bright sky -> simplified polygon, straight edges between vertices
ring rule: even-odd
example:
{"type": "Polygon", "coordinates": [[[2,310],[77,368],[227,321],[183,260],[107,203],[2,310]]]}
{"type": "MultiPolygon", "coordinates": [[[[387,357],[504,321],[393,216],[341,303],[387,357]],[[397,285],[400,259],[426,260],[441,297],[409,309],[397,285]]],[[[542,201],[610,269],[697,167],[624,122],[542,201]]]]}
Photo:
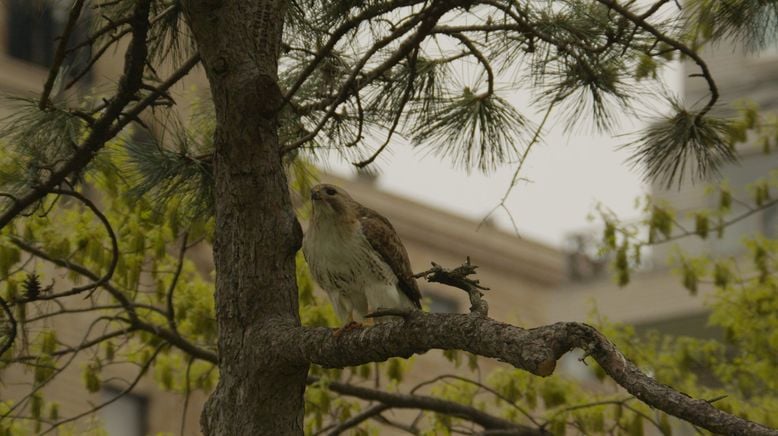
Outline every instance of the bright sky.
{"type": "MultiPolygon", "coordinates": [[[[635,216],[634,199],[644,191],[640,175],[624,164],[630,153],[616,148],[627,138],[612,138],[595,135],[564,135],[561,128],[555,128],[545,135],[545,141],[533,148],[522,172],[531,182],[520,182],[512,193],[507,204],[521,236],[561,247],[566,234],[585,229],[592,225],[585,219],[599,201],[625,218],[635,216]]],[[[512,178],[514,167],[504,167],[492,174],[484,175],[474,170],[470,175],[435,156],[428,156],[422,148],[415,149],[398,139],[379,164],[381,171],[378,183],[382,189],[475,219],[480,220],[500,201],[512,178]]],[[[500,208],[493,216],[499,227],[513,231],[508,213],[500,208]]],[[[354,174],[350,165],[333,161],[331,170],[341,175],[354,174]]]]}
{"type": "MultiPolygon", "coordinates": [[[[642,122],[625,116],[616,133],[611,135],[572,133],[565,133],[562,125],[552,125],[553,117],[546,126],[544,140],[533,148],[522,170],[523,176],[532,182],[520,182],[513,191],[507,204],[522,237],[561,247],[569,233],[591,229],[593,225],[587,218],[599,202],[615,212],[623,219],[636,218],[638,214],[634,207],[634,199],[647,191],[639,172],[626,163],[631,151],[618,148],[632,139],[628,136],[617,136],[637,132],[642,122]]],[[[508,165],[487,176],[475,170],[469,174],[460,169],[453,168],[449,162],[428,153],[423,147],[414,148],[397,136],[373,168],[380,169],[379,187],[390,192],[415,199],[426,204],[453,212],[479,221],[500,202],[512,178],[514,167],[508,165]]],[[[350,164],[332,158],[328,169],[342,176],[354,175],[354,170],[350,164]]],[[[506,211],[499,209],[493,216],[497,226],[513,233],[513,227],[506,211]]],[[[668,71],[666,75],[671,88],[678,89],[680,78],[677,71],[668,71]]],[[[521,112],[527,113],[520,102],[528,100],[517,92],[510,98],[521,112]]],[[[530,117],[537,123],[542,118],[541,113],[530,117]]]]}
{"type": "MultiPolygon", "coordinates": [[[[536,240],[558,247],[563,247],[567,236],[575,232],[592,230],[595,224],[586,219],[600,202],[625,220],[637,218],[639,213],[634,207],[635,199],[647,192],[639,170],[631,168],[626,162],[631,152],[618,147],[633,140],[628,134],[636,132],[656,115],[668,113],[663,99],[651,99],[660,95],[659,86],[656,90],[635,98],[643,107],[638,109],[642,114],[639,120],[623,115],[619,127],[611,134],[582,134],[581,131],[591,131],[590,123],[583,123],[583,130],[564,133],[564,125],[554,125],[553,113],[544,131],[542,142],[534,146],[522,170],[522,176],[532,182],[521,182],[514,189],[506,205],[522,237],[536,240]]],[[[378,184],[381,189],[480,221],[499,203],[509,185],[515,168],[509,165],[487,175],[474,171],[469,174],[446,161],[428,153],[423,147],[414,148],[400,137],[395,137],[389,147],[372,167],[380,170],[378,184]]],[[[515,88],[515,83],[501,82],[499,77],[497,87],[500,96],[508,98],[522,114],[539,124],[543,114],[533,114],[527,103],[531,98],[527,91],[513,91],[506,95],[505,89],[515,88]]],[[[661,72],[665,85],[664,95],[681,92],[681,75],[678,63],[671,63],[671,67],[661,72]]],[[[354,166],[333,158],[329,163],[329,170],[343,176],[354,175],[354,166]]],[[[500,209],[492,217],[496,225],[510,232],[514,231],[507,211],[500,209]]],[[[464,85],[470,83],[475,70],[481,75],[480,66],[473,69],[465,67],[456,72],[464,85]]]]}
{"type": "MultiPolygon", "coordinates": [[[[586,220],[599,201],[624,220],[638,217],[633,201],[647,191],[639,171],[626,164],[631,152],[618,147],[633,140],[629,135],[651,120],[646,115],[641,121],[622,115],[622,121],[614,133],[608,135],[589,133],[591,123],[581,123],[585,127],[565,134],[563,125],[554,125],[553,113],[543,133],[543,141],[534,146],[522,170],[522,176],[532,182],[520,182],[514,189],[506,204],[522,237],[561,247],[570,233],[592,229],[594,224],[586,220]]],[[[382,189],[480,221],[499,203],[510,183],[515,166],[506,166],[491,174],[485,175],[475,170],[468,175],[464,170],[452,167],[450,162],[430,154],[428,149],[413,147],[397,135],[372,167],[381,171],[377,184],[382,189]]],[[[538,124],[543,114],[534,114],[527,104],[531,97],[526,90],[499,94],[510,100],[520,112],[538,124]]],[[[680,70],[676,65],[662,73],[668,90],[680,91],[680,70]]],[[[354,166],[333,157],[329,162],[328,170],[342,176],[354,175],[354,166]]],[[[649,95],[637,97],[637,101],[652,106],[639,111],[652,116],[668,112],[649,95]]],[[[500,209],[492,216],[497,226],[509,231],[514,231],[507,211],[500,209]]],[[[459,75],[468,76],[468,71],[459,71],[459,75]]]]}

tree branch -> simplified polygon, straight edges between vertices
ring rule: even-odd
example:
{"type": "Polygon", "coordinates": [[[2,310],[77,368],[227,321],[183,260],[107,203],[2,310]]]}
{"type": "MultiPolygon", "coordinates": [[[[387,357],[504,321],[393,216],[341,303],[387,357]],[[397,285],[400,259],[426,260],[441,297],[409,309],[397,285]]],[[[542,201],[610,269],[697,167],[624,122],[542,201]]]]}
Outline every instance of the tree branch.
{"type": "MultiPolygon", "coordinates": [[[[549,435],[547,431],[519,424],[500,418],[466,405],[429,396],[394,393],[333,381],[327,381],[324,385],[327,389],[342,395],[346,395],[370,401],[377,401],[388,408],[411,409],[425,410],[458,417],[475,423],[486,429],[509,429],[514,431],[516,435],[535,436],[549,435]]],[[[317,377],[308,376],[308,384],[314,383],[318,381],[317,377]]]]}
{"type": "Polygon", "coordinates": [[[365,421],[374,417],[391,408],[390,406],[380,403],[364,410],[360,413],[348,419],[337,425],[329,431],[327,432],[327,436],[337,436],[345,431],[358,425],[365,421]]]}
{"type": "Polygon", "coordinates": [[[48,434],[63,425],[77,420],[83,417],[93,414],[103,408],[118,400],[132,391],[147,372],[153,362],[162,350],[165,344],[163,344],[156,347],[156,348],[148,359],[142,364],[138,373],[126,388],[110,399],[98,404],[90,409],[74,416],[58,421],[41,434],[42,435],[48,434]]]}
{"type": "MultiPolygon", "coordinates": [[[[187,353],[193,357],[216,364],[218,360],[216,353],[198,346],[184,338],[175,331],[141,320],[135,309],[142,306],[135,304],[128,299],[123,291],[113,286],[109,281],[100,285],[122,306],[129,318],[128,322],[133,328],[151,333],[166,341],[175,347],[187,353]]],[[[48,261],[57,266],[66,268],[92,280],[97,280],[98,276],[87,268],[81,265],[53,257],[37,248],[16,237],[12,237],[11,241],[21,249],[35,256],[48,261]]]]}
{"type": "Polygon", "coordinates": [[[401,119],[407,104],[413,94],[414,88],[414,83],[416,76],[416,63],[419,51],[418,48],[408,60],[409,74],[408,81],[399,106],[385,140],[370,157],[362,161],[353,163],[354,166],[358,168],[363,168],[375,161],[375,160],[383,151],[388,145],[401,119]]]}
{"type": "Polygon", "coordinates": [[[81,13],[84,4],[84,0],[76,0],[71,8],[66,25],[62,34],[58,45],[49,71],[39,103],[39,109],[43,110],[48,107],[50,95],[57,77],[62,73],[60,69],[67,53],[67,46],[72,32],[81,13]]]}
{"type": "Polygon", "coordinates": [[[490,289],[480,285],[478,280],[467,277],[473,275],[478,267],[470,263],[470,258],[468,257],[465,264],[451,270],[449,270],[434,262],[431,269],[415,275],[415,277],[424,277],[428,282],[435,283],[439,283],[458,288],[467,292],[471,303],[470,310],[472,314],[482,317],[488,316],[488,305],[486,301],[481,298],[483,294],[479,291],[490,289]]]}
{"type": "Polygon", "coordinates": [[[171,330],[175,332],[177,331],[177,327],[175,319],[174,294],[175,289],[178,283],[179,278],[183,268],[184,258],[187,248],[188,232],[185,232],[182,237],[181,245],[178,258],[176,270],[175,271],[166,296],[167,312],[168,323],[171,330]]]}
{"type": "Polygon", "coordinates": [[[311,132],[290,144],[284,145],[281,150],[281,156],[296,149],[315,137],[334,113],[339,104],[346,100],[357,81],[363,85],[370,83],[390,69],[407,56],[432,32],[439,19],[449,11],[463,5],[468,2],[460,0],[448,2],[434,2],[426,9],[413,16],[405,23],[393,30],[392,34],[376,42],[361,58],[330,102],[330,108],[311,132]],[[362,72],[363,68],[372,57],[381,49],[396,41],[416,26],[416,31],[401,42],[396,49],[392,50],[391,54],[377,66],[370,71],[362,72]]]}
{"type": "Polygon", "coordinates": [[[668,36],[647,22],[643,16],[639,16],[620,4],[613,0],[597,0],[602,4],[613,10],[646,31],[653,35],[656,39],[665,43],[692,59],[700,69],[702,76],[706,81],[708,85],[710,96],[709,100],[700,112],[697,113],[696,118],[698,120],[710,111],[719,99],[719,92],[716,84],[705,61],[700,56],[697,52],[681,42],[668,36]]]}
{"type": "Polygon", "coordinates": [[[330,329],[293,327],[268,320],[266,328],[282,348],[290,350],[290,359],[297,364],[313,363],[326,367],[344,367],[385,360],[392,357],[407,357],[434,349],[457,349],[500,360],[539,376],[547,376],[553,373],[558,359],[571,349],[580,348],[595,359],[609,376],[630,393],[650,406],[713,432],[723,434],[778,435],[777,431],[732,415],[715,408],[707,401],[691,398],[659,382],[642,372],[622,355],[609,340],[591,326],[580,323],[558,323],[532,329],[524,329],[487,318],[460,314],[435,314],[415,311],[402,321],[393,320],[368,328],[349,331],[335,337],[330,329]]]}
{"type": "Polygon", "coordinates": [[[421,2],[418,0],[402,0],[376,4],[368,8],[352,19],[344,23],[334,30],[326,44],[322,47],[311,61],[299,75],[296,81],[289,89],[284,97],[283,103],[279,110],[294,97],[295,94],[310,77],[317,67],[332,51],[340,40],[350,31],[358,28],[358,26],[366,21],[399,8],[411,6],[421,2]]]}
{"type": "Polygon", "coordinates": [[[4,331],[5,340],[3,344],[0,348],[0,357],[13,345],[17,334],[17,323],[12,312],[4,299],[0,296],[0,307],[4,313],[8,323],[9,327],[5,333],[4,331]]]}
{"type": "Polygon", "coordinates": [[[49,194],[51,190],[63,183],[68,176],[84,169],[107,141],[116,135],[145,109],[154,103],[163,93],[187,74],[201,60],[198,53],[189,59],[163,83],[129,110],[125,112],[124,109],[136,96],[141,87],[147,52],[146,39],[149,27],[148,15],[150,4],[150,0],[137,0],[130,22],[132,29],[132,37],[125,56],[125,66],[124,73],[120,80],[117,93],[106,106],[102,116],[93,123],[91,132],[84,141],[82,146],[77,148],[73,156],[60,167],[51,173],[48,179],[33,187],[26,193],[15,198],[11,204],[0,216],[0,228],[4,227],[27,208],[49,194]]]}
{"type": "Polygon", "coordinates": [[[91,131],[81,147],[77,148],[71,158],[58,168],[44,181],[37,185],[32,187],[23,195],[19,196],[0,216],[0,229],[5,227],[8,223],[30,206],[34,204],[50,193],[50,191],[65,181],[67,177],[84,169],[92,160],[95,155],[112,136],[109,133],[112,125],[121,115],[124,108],[135,96],[141,85],[144,71],[147,52],[146,38],[148,33],[149,25],[148,17],[151,0],[136,0],[131,19],[132,37],[126,52],[124,72],[119,82],[117,93],[107,106],[101,117],[95,121],[91,131]]]}

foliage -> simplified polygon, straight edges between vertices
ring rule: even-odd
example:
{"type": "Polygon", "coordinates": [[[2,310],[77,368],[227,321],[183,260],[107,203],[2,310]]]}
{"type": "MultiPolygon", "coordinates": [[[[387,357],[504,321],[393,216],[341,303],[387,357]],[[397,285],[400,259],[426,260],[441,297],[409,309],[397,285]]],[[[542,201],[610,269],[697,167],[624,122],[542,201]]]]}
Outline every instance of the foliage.
{"type": "MultiPolygon", "coordinates": [[[[187,396],[194,390],[211,391],[218,381],[213,273],[208,251],[214,238],[213,164],[217,117],[207,100],[179,109],[169,90],[200,61],[181,3],[173,0],[102,1],[73,1],[67,28],[88,24],[87,40],[75,41],[64,33],[41,97],[14,97],[0,129],[3,226],[0,235],[0,301],[2,305],[2,382],[23,381],[26,390],[13,401],[0,401],[0,435],[59,431],[78,433],[87,415],[62,416],[59,404],[46,396],[44,388],[75,372],[86,396],[114,384],[129,392],[149,372],[161,389],[187,396]],[[89,91],[73,89],[97,62],[129,38],[122,77],[89,91]],[[66,74],[68,53],[88,45],[92,52],[88,65],[66,74]],[[70,322],[83,334],[74,343],[60,327],[70,322]],[[130,368],[137,378],[120,381],[113,375],[118,368],[130,368]],[[193,112],[188,122],[178,121],[183,108],[193,112]]],[[[718,109],[719,90],[699,52],[704,46],[731,40],[751,50],[764,48],[778,33],[776,2],[694,0],[678,14],[667,13],[673,2],[659,1],[650,5],[609,1],[523,2],[305,1],[288,4],[278,75],[284,104],[277,111],[281,156],[292,189],[303,199],[316,175],[309,162],[331,151],[361,167],[372,163],[398,135],[463,168],[489,172],[503,165],[516,165],[513,187],[530,147],[537,142],[551,113],[572,132],[588,124],[601,131],[617,132],[616,114],[636,111],[639,101],[661,86],[660,69],[674,59],[691,61],[710,91],[705,101],[692,103],[665,95],[663,113],[630,144],[634,161],[651,181],[680,184],[707,178],[737,158],[737,144],[756,142],[766,153],[776,149],[777,119],[744,102],[733,117],[718,109]],[[522,112],[510,102],[509,93],[519,87],[533,92],[522,112]],[[547,114],[537,128],[531,121],[533,111],[547,114]]],[[[682,285],[693,295],[713,287],[709,323],[724,333],[721,341],[664,336],[594,319],[627,356],[660,381],[744,417],[776,427],[778,354],[778,241],[752,234],[744,242],[746,256],[720,259],[677,251],[672,261],[682,285]]],[[[650,428],[671,435],[673,420],[626,394],[594,364],[585,369],[584,381],[558,375],[541,379],[519,370],[501,367],[482,378],[478,357],[447,349],[447,373],[419,383],[409,394],[426,395],[555,434],[642,434],[650,428]]],[[[776,206],[777,174],[753,183],[747,201],[724,183],[710,191],[718,206],[694,211],[687,217],[659,200],[643,200],[644,220],[628,225],[603,208],[603,255],[612,255],[615,281],[626,286],[643,267],[645,249],[682,238],[720,239],[729,226],[741,219],[733,204],[748,204],[748,215],[776,206]]],[[[306,433],[332,431],[357,418],[368,406],[367,401],[335,393],[338,382],[405,394],[414,360],[395,358],[385,362],[341,369],[311,367],[304,422],[306,433]]],[[[378,434],[377,424],[406,427],[420,435],[476,431],[468,416],[421,409],[417,419],[401,423],[379,413],[356,424],[357,434],[378,434]]],[[[332,308],[316,294],[305,264],[298,254],[297,279],[302,325],[313,327],[337,325],[332,308]]],[[[246,53],[246,61],[260,63],[265,53],[246,53]]],[[[305,217],[308,205],[300,201],[298,214],[305,217]]]]}

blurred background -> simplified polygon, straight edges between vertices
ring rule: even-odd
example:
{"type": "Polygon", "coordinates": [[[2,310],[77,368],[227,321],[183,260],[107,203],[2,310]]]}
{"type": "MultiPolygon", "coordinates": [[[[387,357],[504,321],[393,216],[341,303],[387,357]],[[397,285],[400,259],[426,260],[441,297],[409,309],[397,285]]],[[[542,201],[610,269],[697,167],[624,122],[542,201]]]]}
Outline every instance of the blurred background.
{"type": "MultiPolygon", "coordinates": [[[[349,163],[331,159],[321,162],[322,179],[343,186],[356,199],[387,216],[403,238],[416,272],[427,269],[431,260],[449,266],[459,265],[468,256],[480,267],[479,278],[490,289],[486,295],[494,318],[530,327],[561,321],[587,321],[596,306],[598,316],[635,325],[637,329],[657,329],[664,332],[714,338],[722,333],[706,325],[705,297],[712,287],[703,285],[696,296],[686,292],[666,264],[675,243],[689,252],[728,257],[742,255],[741,235],[759,233],[778,238],[778,209],[774,206],[740,221],[721,239],[687,238],[652,248],[640,270],[623,289],[614,282],[610,259],[597,251],[603,228],[587,218],[600,204],[624,221],[640,219],[634,200],[649,192],[677,209],[680,223],[689,222],[684,212],[714,205],[703,184],[686,183],[668,190],[642,183],[640,171],[625,163],[630,153],[620,148],[642,124],[626,114],[618,127],[623,136],[566,131],[552,122],[522,170],[522,181],[516,185],[502,208],[497,208],[511,183],[515,168],[507,166],[487,175],[459,170],[398,138],[370,171],[356,172],[349,163]]],[[[68,2],[46,2],[34,13],[27,5],[31,0],[3,0],[0,4],[0,93],[6,95],[39,94],[53,58],[54,42],[66,19],[68,2]]],[[[778,110],[778,50],[776,46],[749,56],[724,43],[705,55],[723,94],[723,107],[737,99],[752,99],[764,110],[778,110]]],[[[184,400],[178,395],[160,392],[151,380],[142,380],[137,389],[97,412],[109,435],[131,436],[178,431],[184,400]]],[[[778,167],[778,153],[763,154],[758,144],[741,148],[741,163],[724,166],[721,178],[728,179],[734,195],[746,193],[746,184],[778,167]]],[[[85,399],[78,365],[47,387],[47,398],[61,402],[64,415],[81,409],[84,404],[123,388],[123,383],[105,384],[103,391],[85,399]]],[[[119,50],[98,60],[77,92],[92,92],[120,77],[123,50],[119,50]]],[[[467,297],[449,289],[423,284],[422,291],[431,312],[467,312],[467,297]]],[[[665,73],[669,88],[687,101],[702,99],[706,91],[703,80],[687,77],[686,65],[679,64],[665,73]]],[[[206,81],[200,68],[171,93],[178,102],[207,96],[206,81]]],[[[199,434],[198,417],[205,395],[193,394],[184,417],[186,434],[199,434]]],[[[419,358],[407,384],[442,362],[440,354],[429,353],[419,358]]],[[[570,376],[585,379],[588,374],[573,356],[563,366],[570,376]]],[[[19,374],[19,386],[12,382],[0,386],[0,399],[13,398],[25,375],[19,374]]],[[[66,62],[81,67],[92,57],[88,51],[74,51],[66,62]]],[[[75,339],[83,325],[60,326],[64,338],[70,328],[75,339]]],[[[520,109],[527,96],[517,92],[511,99],[520,109]]],[[[11,110],[3,101],[0,116],[11,110]]]]}

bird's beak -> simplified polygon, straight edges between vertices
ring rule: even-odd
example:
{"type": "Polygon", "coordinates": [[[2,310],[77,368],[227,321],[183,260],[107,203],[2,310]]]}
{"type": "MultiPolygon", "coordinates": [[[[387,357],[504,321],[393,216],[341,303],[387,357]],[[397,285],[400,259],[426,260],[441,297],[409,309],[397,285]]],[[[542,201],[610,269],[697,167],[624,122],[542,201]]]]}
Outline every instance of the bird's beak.
{"type": "Polygon", "coordinates": [[[317,201],[315,200],[321,200],[321,196],[319,192],[317,191],[312,191],[311,194],[311,200],[317,201]]]}

